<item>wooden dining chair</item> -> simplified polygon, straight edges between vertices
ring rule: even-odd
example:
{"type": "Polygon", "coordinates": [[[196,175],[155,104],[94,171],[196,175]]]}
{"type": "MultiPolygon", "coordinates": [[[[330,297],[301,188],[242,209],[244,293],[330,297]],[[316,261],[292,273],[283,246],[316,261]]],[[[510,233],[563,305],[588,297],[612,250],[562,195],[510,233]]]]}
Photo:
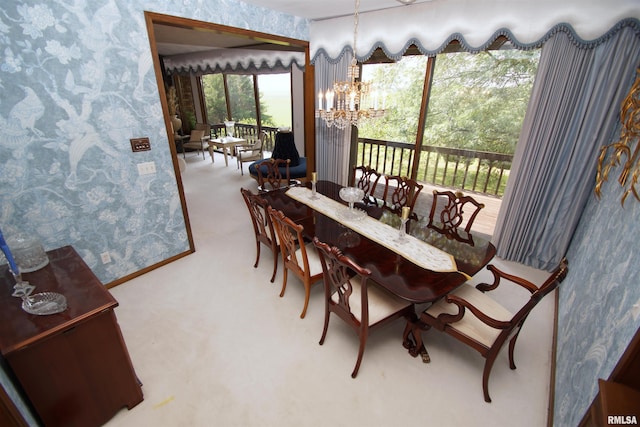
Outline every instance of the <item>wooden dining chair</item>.
{"type": "Polygon", "coordinates": [[[446,333],[479,352],[486,359],[482,379],[484,398],[486,402],[491,402],[488,387],[488,381],[492,367],[503,345],[509,340],[509,363],[511,369],[516,369],[514,361],[514,351],[517,339],[524,322],[532,310],[542,298],[555,289],[566,276],[568,269],[567,260],[563,259],[540,287],[523,278],[503,272],[493,265],[486,266],[493,273],[494,279],[492,284],[480,284],[475,287],[467,283],[434,304],[421,313],[417,322],[413,323],[409,322],[405,334],[405,339],[410,330],[416,342],[412,355],[416,356],[423,345],[420,330],[427,330],[431,327],[446,333]],[[508,310],[487,293],[496,289],[501,283],[501,278],[503,282],[518,285],[531,294],[514,314],[508,310]]]}
{"type": "Polygon", "coordinates": [[[273,224],[279,240],[282,261],[284,266],[283,281],[280,297],[283,297],[286,289],[288,276],[288,271],[290,271],[302,281],[305,289],[305,295],[304,306],[300,317],[304,319],[308,307],[310,296],[311,286],[321,280],[323,276],[323,271],[317,251],[311,242],[305,243],[302,232],[304,228],[303,226],[295,223],[282,212],[274,209],[269,206],[267,210],[273,224]]]}
{"type": "Polygon", "coordinates": [[[261,251],[261,244],[265,245],[272,251],[273,259],[273,272],[270,280],[273,284],[277,272],[278,260],[280,256],[279,242],[267,210],[268,205],[267,201],[258,195],[253,193],[247,189],[241,188],[240,191],[249,211],[255,237],[256,245],[256,259],[254,264],[254,268],[258,268],[261,251]]]}
{"type": "Polygon", "coordinates": [[[403,207],[409,207],[409,217],[417,220],[417,216],[414,212],[414,207],[423,186],[415,180],[406,177],[385,175],[384,204],[384,208],[400,216],[403,207]]]}
{"type": "Polygon", "coordinates": [[[289,169],[290,161],[289,159],[272,159],[262,162],[256,167],[258,178],[258,187],[259,191],[271,191],[287,187],[291,185],[290,173],[289,169]]]}
{"type": "Polygon", "coordinates": [[[328,329],[330,314],[334,313],[351,327],[358,334],[360,342],[358,354],[355,366],[351,375],[354,379],[358,374],[369,333],[399,318],[403,317],[410,319],[414,313],[412,304],[394,295],[374,283],[370,278],[371,272],[357,264],[350,258],[342,253],[339,248],[320,242],[316,236],[312,243],[317,247],[322,266],[325,295],[325,316],[323,332],[319,344],[323,345],[328,329]]]}
{"type": "Polygon", "coordinates": [[[362,189],[365,194],[364,203],[374,205],[378,205],[378,200],[375,194],[376,189],[382,175],[373,168],[366,166],[354,166],[353,169],[350,182],[351,186],[362,189]]]}
{"type": "Polygon", "coordinates": [[[471,239],[470,231],[473,223],[480,211],[485,205],[480,203],[470,196],[466,196],[461,192],[443,191],[433,190],[433,200],[429,217],[428,227],[434,229],[439,232],[460,241],[467,241],[471,239]],[[465,212],[466,206],[470,206],[470,211],[465,224],[465,212]],[[461,228],[465,233],[461,233],[461,228]]]}

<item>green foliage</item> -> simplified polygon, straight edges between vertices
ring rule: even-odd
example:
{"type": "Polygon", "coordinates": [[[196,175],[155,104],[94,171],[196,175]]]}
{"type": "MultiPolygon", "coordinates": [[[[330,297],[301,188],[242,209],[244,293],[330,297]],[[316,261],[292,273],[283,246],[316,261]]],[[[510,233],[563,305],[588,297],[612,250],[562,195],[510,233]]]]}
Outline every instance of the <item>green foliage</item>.
{"type": "MultiPolygon", "coordinates": [[[[236,75],[228,74],[227,81],[232,119],[239,123],[257,125],[257,116],[254,98],[253,80],[253,76],[249,75],[236,75]]],[[[201,77],[207,113],[208,122],[212,124],[223,123],[227,118],[227,106],[225,96],[223,74],[208,74],[201,77]]],[[[272,121],[272,119],[267,110],[267,106],[262,101],[262,95],[260,95],[260,108],[263,126],[269,126],[272,121]]]]}
{"type": "MultiPolygon", "coordinates": [[[[539,56],[539,51],[500,50],[473,54],[463,53],[438,54],[431,88],[423,144],[513,154],[517,142],[533,83],[539,56]]],[[[383,119],[368,122],[359,128],[359,136],[370,138],[415,144],[426,69],[427,57],[406,57],[395,64],[365,65],[364,76],[375,82],[378,87],[385,88],[387,100],[387,113],[383,119]]]]}
{"type": "MultiPolygon", "coordinates": [[[[539,51],[500,50],[477,53],[450,53],[438,55],[435,60],[434,74],[430,89],[422,146],[446,147],[512,155],[517,144],[533,84],[539,58],[539,51]]],[[[405,57],[397,63],[369,65],[363,66],[363,80],[373,81],[377,87],[386,89],[386,114],[384,118],[366,122],[358,128],[358,137],[394,142],[393,146],[368,148],[360,147],[358,161],[367,164],[371,158],[371,165],[386,173],[410,175],[413,149],[417,139],[418,124],[427,64],[426,56],[405,57]]],[[[433,152],[427,155],[423,151],[415,175],[422,181],[468,190],[502,195],[507,182],[510,162],[455,156],[446,158],[433,152]],[[465,178],[464,170],[473,174],[473,178],[465,178]]]]}

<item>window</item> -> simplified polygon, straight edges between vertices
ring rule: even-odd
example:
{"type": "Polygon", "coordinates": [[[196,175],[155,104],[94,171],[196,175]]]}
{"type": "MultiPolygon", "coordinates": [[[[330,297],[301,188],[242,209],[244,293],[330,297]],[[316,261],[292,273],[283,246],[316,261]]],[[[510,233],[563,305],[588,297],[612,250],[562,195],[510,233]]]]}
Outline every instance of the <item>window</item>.
{"type": "Polygon", "coordinates": [[[431,58],[418,55],[404,57],[395,64],[363,64],[363,80],[373,82],[386,90],[386,114],[384,118],[373,120],[359,127],[356,164],[368,164],[384,173],[409,176],[426,183],[501,196],[504,190],[532,88],[539,58],[539,51],[522,51],[513,49],[505,39],[498,50],[490,50],[475,54],[464,52],[446,52],[431,58]],[[421,105],[425,105],[424,125],[421,121],[421,105]]]}
{"type": "Polygon", "coordinates": [[[226,75],[229,99],[228,100],[232,119],[239,123],[257,125],[257,113],[254,94],[253,76],[249,75],[231,75],[226,75]]]}
{"type": "Polygon", "coordinates": [[[208,122],[213,125],[222,123],[230,117],[237,123],[256,126],[260,120],[260,127],[292,127],[291,78],[291,73],[281,73],[279,74],[245,75],[229,74],[208,74],[201,77],[208,122]],[[255,93],[256,87],[259,94],[259,105],[256,105],[255,93]],[[228,100],[225,96],[225,85],[228,92],[228,100]]]}
{"type": "Polygon", "coordinates": [[[201,77],[202,88],[204,95],[206,110],[207,122],[210,124],[219,124],[224,122],[227,118],[227,107],[225,95],[223,76],[222,74],[208,74],[201,77]]]}
{"type": "Polygon", "coordinates": [[[290,72],[280,74],[264,74],[258,75],[258,84],[260,95],[260,105],[262,125],[274,127],[292,127],[291,80],[290,72]]]}

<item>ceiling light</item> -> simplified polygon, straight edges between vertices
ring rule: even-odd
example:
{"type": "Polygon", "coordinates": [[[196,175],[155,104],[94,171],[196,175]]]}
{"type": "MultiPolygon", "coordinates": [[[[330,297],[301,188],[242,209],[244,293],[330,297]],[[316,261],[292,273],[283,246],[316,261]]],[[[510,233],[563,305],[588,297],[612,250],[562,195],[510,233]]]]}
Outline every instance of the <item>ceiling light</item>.
{"type": "Polygon", "coordinates": [[[400,3],[405,5],[409,5],[415,2],[415,0],[396,0],[400,3]]]}
{"type": "Polygon", "coordinates": [[[384,95],[380,96],[375,92],[370,93],[370,84],[359,80],[360,69],[357,63],[356,47],[358,23],[358,9],[360,0],[355,0],[353,58],[347,72],[348,81],[334,82],[332,90],[327,90],[325,94],[318,92],[318,108],[315,113],[315,117],[323,119],[329,128],[334,126],[341,130],[350,125],[358,127],[361,119],[384,117],[385,111],[385,104],[384,95]],[[383,105],[381,109],[377,108],[379,104],[383,105]]]}

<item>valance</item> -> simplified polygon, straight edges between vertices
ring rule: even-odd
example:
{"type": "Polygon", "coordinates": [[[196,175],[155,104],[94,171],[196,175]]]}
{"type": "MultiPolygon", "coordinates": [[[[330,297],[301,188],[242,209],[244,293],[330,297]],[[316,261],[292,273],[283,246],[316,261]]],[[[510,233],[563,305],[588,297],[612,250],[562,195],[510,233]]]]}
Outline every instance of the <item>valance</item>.
{"type": "Polygon", "coordinates": [[[259,72],[263,74],[271,72],[288,72],[294,64],[303,71],[305,63],[305,55],[301,52],[241,49],[216,49],[207,51],[169,56],[163,58],[165,68],[168,74],[178,74],[189,73],[202,74],[228,72],[239,73],[238,74],[259,72]]]}
{"type": "MultiPolygon", "coordinates": [[[[472,0],[435,1],[359,14],[356,52],[360,61],[368,59],[377,48],[381,48],[390,59],[399,59],[412,43],[425,55],[437,55],[453,40],[458,40],[466,51],[475,52],[483,50],[499,36],[506,35],[516,47],[523,49],[538,47],[557,30],[567,31],[575,43],[586,44],[590,47],[607,39],[607,33],[621,22],[633,21],[637,27],[640,16],[640,3],[635,0],[489,0],[480,2],[472,0]]],[[[318,55],[324,55],[333,63],[338,61],[345,51],[353,49],[354,25],[353,15],[332,19],[312,22],[310,26],[310,53],[313,64],[318,55]]]]}

